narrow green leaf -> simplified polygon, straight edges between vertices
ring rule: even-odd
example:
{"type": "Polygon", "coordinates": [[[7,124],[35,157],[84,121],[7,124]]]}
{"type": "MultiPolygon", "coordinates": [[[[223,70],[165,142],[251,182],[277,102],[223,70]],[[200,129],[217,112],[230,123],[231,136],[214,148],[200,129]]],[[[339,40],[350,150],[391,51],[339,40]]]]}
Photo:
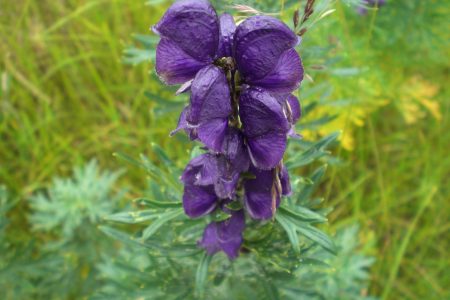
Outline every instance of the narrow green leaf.
{"type": "MultiPolygon", "coordinates": [[[[300,233],[307,238],[318,244],[326,250],[334,254],[338,253],[337,252],[336,247],[334,243],[325,233],[318,229],[312,226],[307,222],[301,221],[297,218],[286,212],[286,210],[280,209],[277,213],[276,217],[278,221],[283,220],[279,223],[284,227],[283,228],[288,227],[287,224],[291,227],[295,228],[296,231],[300,233]],[[283,226],[282,221],[286,225],[283,226]]],[[[288,235],[293,233],[289,233],[290,229],[287,230],[288,235]]],[[[295,237],[294,240],[295,243],[295,237]]]]}
{"type": "Polygon", "coordinates": [[[327,218],[309,209],[298,205],[294,207],[279,206],[279,210],[282,211],[291,217],[303,222],[311,222],[322,223],[327,222],[327,218]]]}
{"type": "Polygon", "coordinates": [[[172,161],[165,152],[160,146],[154,143],[151,143],[151,145],[153,152],[157,155],[158,159],[162,162],[167,166],[173,167],[173,163],[172,161]]]}
{"type": "Polygon", "coordinates": [[[127,245],[144,247],[152,250],[152,255],[156,256],[165,257],[169,256],[180,257],[186,257],[196,255],[203,250],[198,248],[197,244],[176,244],[166,245],[162,246],[160,241],[146,241],[144,242],[129,235],[129,234],[108,226],[99,226],[98,228],[104,233],[108,236],[112,238],[122,242],[127,245]]]}
{"type": "Polygon", "coordinates": [[[333,254],[337,254],[337,249],[334,243],[329,236],[320,230],[314,227],[307,224],[303,224],[299,223],[296,228],[298,232],[302,234],[306,237],[315,242],[326,250],[332,253],[333,254]]]}
{"type": "Polygon", "coordinates": [[[292,156],[286,161],[286,165],[288,169],[291,169],[310,164],[311,162],[324,156],[330,154],[324,149],[331,143],[336,140],[340,133],[341,132],[335,132],[323,138],[317,142],[313,144],[310,148],[303,152],[299,152],[299,153],[292,156]]]}
{"type": "Polygon", "coordinates": [[[307,129],[311,129],[309,130],[315,129],[328,123],[332,121],[337,118],[337,115],[326,115],[322,117],[309,122],[305,122],[300,125],[295,126],[300,130],[298,131],[300,131],[307,129]]]}
{"type": "Polygon", "coordinates": [[[113,228],[108,226],[100,226],[97,228],[107,235],[117,240],[129,245],[142,245],[138,241],[132,238],[129,234],[113,228]]]}
{"type": "Polygon", "coordinates": [[[174,208],[181,207],[182,203],[183,202],[176,202],[162,201],[158,201],[145,198],[136,198],[138,199],[134,199],[133,202],[141,206],[153,207],[162,208],[174,208]]]}
{"type": "Polygon", "coordinates": [[[177,209],[171,210],[162,214],[159,214],[157,219],[149,226],[143,231],[142,238],[140,238],[144,241],[151,237],[159,228],[169,221],[177,217],[182,214],[183,214],[183,210],[184,209],[181,208],[177,209]]]}
{"type": "Polygon", "coordinates": [[[119,222],[119,223],[134,224],[140,223],[153,219],[158,218],[160,214],[161,213],[154,209],[152,210],[146,210],[127,212],[122,212],[114,214],[107,216],[104,218],[106,221],[119,222]]]}
{"type": "Polygon", "coordinates": [[[133,165],[141,168],[146,169],[146,166],[142,163],[131,157],[121,152],[116,152],[112,154],[114,155],[113,156],[123,160],[133,165]]]}
{"type": "Polygon", "coordinates": [[[301,188],[297,195],[297,199],[302,203],[310,198],[313,192],[316,190],[320,183],[322,178],[326,171],[327,167],[327,165],[323,165],[314,171],[310,178],[312,184],[303,184],[301,188]]]}
{"type": "Polygon", "coordinates": [[[199,299],[203,299],[204,297],[206,282],[207,277],[208,273],[208,268],[212,259],[212,255],[209,255],[205,252],[198,266],[196,273],[196,282],[195,286],[196,294],[199,299]]]}
{"type": "Polygon", "coordinates": [[[296,232],[295,228],[282,214],[278,212],[276,215],[276,219],[286,232],[288,236],[289,241],[290,241],[292,246],[295,253],[300,254],[300,245],[297,232],[296,232]]]}
{"type": "Polygon", "coordinates": [[[305,265],[310,265],[322,267],[327,268],[331,268],[331,266],[322,260],[314,258],[310,258],[306,257],[301,259],[301,263],[305,265]]]}

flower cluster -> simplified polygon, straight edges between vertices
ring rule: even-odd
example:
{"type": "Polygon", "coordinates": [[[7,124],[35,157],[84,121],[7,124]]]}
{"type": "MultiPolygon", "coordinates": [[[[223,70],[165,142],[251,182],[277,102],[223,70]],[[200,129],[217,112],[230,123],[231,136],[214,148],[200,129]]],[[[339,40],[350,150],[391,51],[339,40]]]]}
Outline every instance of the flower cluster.
{"type": "Polygon", "coordinates": [[[357,12],[361,15],[366,15],[368,11],[367,7],[374,8],[379,8],[385,5],[386,4],[386,0],[362,0],[362,4],[365,6],[360,6],[357,8],[357,12]]]}
{"type": "Polygon", "coordinates": [[[237,257],[242,243],[246,216],[256,220],[265,220],[273,217],[283,195],[291,193],[288,173],[282,162],[288,136],[298,137],[293,128],[301,115],[301,109],[297,98],[291,93],[298,88],[303,77],[302,61],[295,49],[300,39],[287,25],[275,18],[267,16],[257,16],[249,17],[237,26],[230,14],[219,15],[207,0],[180,0],[173,4],[153,29],[161,38],[156,51],[156,72],[164,83],[171,85],[181,84],[177,93],[190,92],[190,101],[181,114],[177,127],[172,134],[183,129],[191,139],[201,142],[207,151],[189,162],[180,179],[184,185],[183,206],[186,214],[192,218],[203,217],[219,209],[230,216],[227,220],[208,224],[199,243],[210,255],[223,250],[230,259],[237,257]]]}

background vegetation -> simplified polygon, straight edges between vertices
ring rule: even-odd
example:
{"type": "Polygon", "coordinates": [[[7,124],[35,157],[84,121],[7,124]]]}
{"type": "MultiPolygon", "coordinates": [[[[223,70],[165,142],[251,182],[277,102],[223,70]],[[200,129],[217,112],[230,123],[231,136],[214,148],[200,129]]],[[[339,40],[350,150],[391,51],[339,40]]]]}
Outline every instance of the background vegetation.
{"type": "MultiPolygon", "coordinates": [[[[143,46],[132,34],[149,34],[148,28],[160,18],[171,1],[78,0],[44,1],[2,1],[0,13],[0,143],[1,225],[0,287],[12,299],[23,299],[21,291],[27,288],[40,297],[77,298],[96,288],[86,283],[99,274],[108,280],[121,271],[109,265],[111,240],[96,229],[101,214],[114,211],[119,203],[130,206],[129,199],[140,196],[148,186],[142,172],[113,158],[111,153],[119,151],[135,157],[144,152],[156,162],[150,143],[159,144],[178,165],[182,166],[190,156],[189,146],[181,135],[169,140],[168,133],[175,125],[180,105],[150,71],[154,68],[150,60],[133,66],[123,62],[136,63],[151,56],[152,42],[145,38],[143,46]],[[52,179],[72,176],[72,167],[84,165],[93,158],[99,160],[78,171],[73,181],[52,179]],[[86,211],[82,216],[90,221],[80,228],[80,221],[60,213],[86,211]],[[40,275],[50,270],[62,270],[47,282],[39,282],[40,275]],[[103,169],[122,170],[122,175],[110,172],[99,174],[98,165],[103,169]],[[92,246],[87,255],[78,248],[80,244],[92,246]],[[102,267],[92,270],[92,261],[102,261],[102,267]],[[100,182],[94,189],[91,182],[100,182]]],[[[331,214],[329,231],[333,233],[351,224],[360,223],[361,252],[376,259],[370,273],[369,294],[385,299],[448,299],[450,282],[448,250],[450,246],[450,204],[449,200],[450,150],[448,73],[449,69],[447,16],[450,12],[448,1],[392,0],[378,10],[371,10],[364,17],[354,13],[358,0],[329,1],[333,11],[308,31],[300,49],[308,75],[299,97],[319,102],[318,108],[308,113],[299,126],[308,141],[340,129],[344,131],[340,144],[332,152],[341,159],[333,163],[316,195],[326,198],[326,205],[336,208],[331,214]],[[322,118],[330,120],[326,125],[316,126],[310,122],[322,118]]],[[[290,24],[293,9],[305,1],[233,1],[276,13],[290,24]]],[[[232,1],[215,1],[225,7],[232,1]]],[[[107,284],[102,291],[113,291],[107,284]]],[[[131,254],[121,253],[125,260],[131,254]]]]}

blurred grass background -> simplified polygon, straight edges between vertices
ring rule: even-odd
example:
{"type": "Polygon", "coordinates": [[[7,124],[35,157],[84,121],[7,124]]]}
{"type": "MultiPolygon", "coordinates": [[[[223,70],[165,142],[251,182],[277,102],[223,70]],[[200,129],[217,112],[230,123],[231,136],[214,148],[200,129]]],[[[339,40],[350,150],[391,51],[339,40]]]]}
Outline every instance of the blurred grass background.
{"type": "MultiPolygon", "coordinates": [[[[447,88],[449,67],[448,23],[449,5],[447,1],[391,1],[384,7],[365,16],[356,15],[353,8],[337,0],[336,10],[306,35],[300,53],[318,45],[326,47],[331,45],[339,67],[334,74],[320,71],[321,62],[304,56],[306,70],[315,81],[304,84],[330,83],[330,100],[323,103],[322,112],[337,114],[337,118],[319,131],[319,135],[343,128],[344,134],[341,145],[335,152],[343,162],[332,168],[321,192],[335,209],[331,221],[332,231],[356,221],[363,225],[360,231],[376,241],[373,251],[377,261],[372,271],[371,293],[385,299],[448,299],[450,282],[449,238],[450,220],[449,184],[450,166],[449,93],[447,88]]],[[[132,33],[148,33],[149,26],[157,21],[169,5],[169,1],[151,1],[158,4],[147,5],[142,1],[105,1],[81,0],[41,1],[2,1],[0,12],[0,70],[1,74],[0,117],[0,182],[21,199],[25,199],[43,187],[56,175],[68,175],[72,167],[95,157],[105,167],[116,169],[126,167],[110,155],[118,150],[134,156],[148,151],[150,142],[158,143],[181,161],[187,160],[189,147],[180,136],[169,141],[168,133],[176,123],[177,113],[156,117],[153,103],[143,93],[150,90],[153,95],[171,95],[149,72],[153,68],[149,62],[132,67],[122,62],[123,50],[133,43],[132,33]]],[[[22,239],[30,235],[25,218],[28,207],[23,200],[10,214],[22,239]]],[[[144,181],[139,170],[129,169],[121,180],[136,191],[143,187],[144,181]]],[[[291,12],[283,9],[284,1],[279,1],[281,16],[289,23],[291,12]]],[[[305,131],[306,138],[314,138],[318,133],[305,131]]]]}

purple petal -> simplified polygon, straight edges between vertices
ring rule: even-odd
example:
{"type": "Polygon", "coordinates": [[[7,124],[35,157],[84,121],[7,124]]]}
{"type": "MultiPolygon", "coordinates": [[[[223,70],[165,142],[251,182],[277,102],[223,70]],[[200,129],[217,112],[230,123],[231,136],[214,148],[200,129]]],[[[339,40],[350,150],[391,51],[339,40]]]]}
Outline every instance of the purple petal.
{"type": "Polygon", "coordinates": [[[287,50],[280,56],[278,61],[274,68],[265,76],[259,79],[253,80],[247,80],[248,84],[261,87],[271,92],[282,93],[288,93],[293,91],[298,88],[303,78],[303,66],[300,57],[294,48],[287,50]]]}
{"type": "Polygon", "coordinates": [[[223,71],[216,67],[211,65],[206,67],[199,71],[194,80],[191,87],[191,109],[187,119],[192,126],[198,126],[198,135],[200,140],[209,148],[220,153],[228,122],[228,116],[232,113],[230,92],[226,77],[223,71]]]}
{"type": "Polygon", "coordinates": [[[181,181],[186,184],[192,184],[205,186],[208,185],[213,185],[217,181],[220,174],[219,173],[217,162],[217,158],[211,154],[207,153],[196,157],[192,159],[186,167],[181,177],[181,181]]]}
{"type": "Polygon", "coordinates": [[[240,99],[240,116],[244,130],[245,137],[257,137],[269,133],[286,133],[289,129],[289,123],[283,111],[282,105],[270,93],[258,88],[245,88],[241,94],[240,99]]]}
{"type": "Polygon", "coordinates": [[[291,195],[292,191],[291,187],[290,182],[289,174],[287,168],[283,165],[279,174],[279,177],[282,189],[282,195],[287,196],[291,195]]]}
{"type": "Polygon", "coordinates": [[[239,178],[240,173],[233,173],[231,177],[229,179],[227,176],[223,177],[219,177],[218,180],[214,186],[216,195],[221,199],[232,199],[235,195],[237,185],[239,178]]]}
{"type": "Polygon", "coordinates": [[[178,131],[183,130],[185,130],[191,140],[195,140],[198,138],[196,130],[191,128],[188,124],[186,118],[190,108],[189,106],[186,106],[180,115],[178,123],[177,128],[172,131],[171,130],[170,136],[171,136],[175,135],[178,131]]]}
{"type": "Polygon", "coordinates": [[[199,241],[199,246],[205,249],[209,255],[213,255],[218,252],[221,251],[221,246],[219,242],[218,241],[218,229],[219,227],[218,222],[210,222],[212,223],[208,224],[204,231],[203,235],[202,240],[199,241]]]}
{"type": "Polygon", "coordinates": [[[172,85],[176,84],[180,84],[190,80],[195,76],[198,71],[206,65],[206,63],[198,61],[187,54],[176,45],[173,41],[163,38],[159,43],[156,50],[156,71],[161,80],[166,84],[172,85]]]}
{"type": "Polygon", "coordinates": [[[219,19],[220,21],[220,37],[218,51],[218,58],[225,57],[232,57],[232,47],[234,35],[236,27],[233,17],[229,14],[226,13],[221,15],[219,19]]]}
{"type": "Polygon", "coordinates": [[[235,43],[234,48],[234,53],[240,73],[246,81],[252,81],[263,78],[271,72],[278,62],[281,55],[287,50],[296,46],[298,39],[294,32],[282,22],[275,18],[267,16],[254,16],[247,19],[238,26],[234,38],[235,43]]]}
{"type": "Polygon", "coordinates": [[[199,245],[205,249],[209,255],[213,255],[218,252],[221,251],[225,252],[230,259],[235,259],[239,254],[239,250],[243,241],[243,237],[242,234],[245,228],[245,216],[242,210],[240,211],[234,212],[230,218],[224,221],[211,223],[206,227],[201,241],[199,241],[199,245]]]}
{"type": "Polygon", "coordinates": [[[253,167],[251,172],[256,176],[256,178],[247,180],[244,185],[245,193],[245,207],[250,216],[254,219],[268,219],[272,217],[275,209],[279,205],[280,199],[279,193],[276,190],[274,179],[274,170],[259,170],[253,167]]]}
{"type": "Polygon", "coordinates": [[[189,106],[186,106],[183,110],[180,115],[176,129],[175,128],[172,132],[171,130],[170,136],[171,136],[175,135],[178,131],[189,128],[188,127],[186,117],[189,110],[190,109],[189,106]]]}
{"type": "Polygon", "coordinates": [[[197,129],[198,139],[208,148],[217,152],[221,151],[223,142],[228,123],[228,119],[214,119],[203,122],[197,129]]]}
{"type": "Polygon", "coordinates": [[[188,55],[200,61],[210,63],[214,59],[217,49],[219,41],[219,21],[216,13],[210,2],[203,0],[182,0],[174,3],[166,12],[160,21],[153,27],[154,31],[160,34],[162,38],[170,39],[173,42],[188,55]]]}
{"type": "Polygon", "coordinates": [[[284,153],[286,149],[287,139],[287,133],[274,133],[261,136],[254,138],[247,138],[249,153],[252,163],[258,168],[265,170],[271,169],[275,167],[280,162],[283,157],[284,153]]]}
{"type": "Polygon", "coordinates": [[[258,168],[265,169],[269,169],[275,167],[281,159],[284,153],[286,146],[287,134],[290,128],[290,125],[286,117],[282,106],[278,100],[265,91],[257,88],[248,88],[244,89],[240,97],[240,117],[243,125],[244,133],[247,139],[250,156],[253,162],[258,168]]]}
{"type": "Polygon", "coordinates": [[[213,185],[207,186],[199,186],[191,184],[186,184],[184,188],[183,201],[183,207],[185,212],[189,217],[194,218],[200,217],[205,215],[211,212],[215,209],[217,202],[217,197],[215,194],[213,185]]]}
{"type": "Polygon", "coordinates": [[[244,142],[244,137],[240,131],[229,126],[224,140],[222,152],[229,161],[234,168],[236,172],[244,172],[248,170],[250,163],[248,152],[244,142]]]}

